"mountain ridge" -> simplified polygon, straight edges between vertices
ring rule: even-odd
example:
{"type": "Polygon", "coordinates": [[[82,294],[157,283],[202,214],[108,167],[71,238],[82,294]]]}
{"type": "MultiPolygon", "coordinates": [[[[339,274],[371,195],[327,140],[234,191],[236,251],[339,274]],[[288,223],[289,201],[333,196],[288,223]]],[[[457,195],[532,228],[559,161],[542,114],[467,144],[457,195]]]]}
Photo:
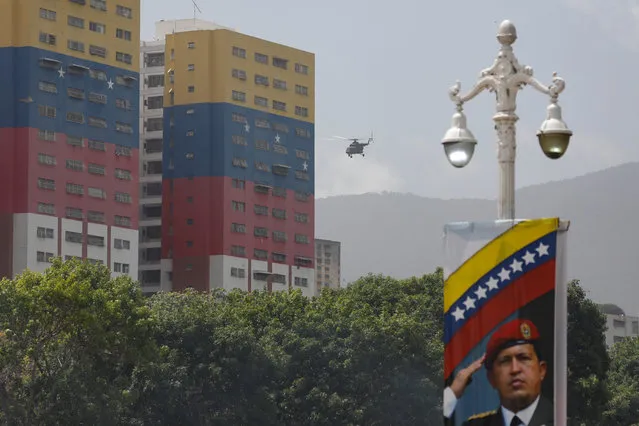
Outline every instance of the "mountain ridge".
{"type": "MultiPolygon", "coordinates": [[[[561,180],[527,186],[517,189],[517,217],[558,217],[572,221],[568,239],[568,277],[580,279],[591,298],[597,302],[617,304],[630,315],[639,315],[639,288],[636,284],[636,278],[639,274],[639,263],[635,254],[639,231],[635,223],[639,210],[639,162],[631,162],[561,180]]],[[[478,198],[446,199],[423,197],[416,194],[384,191],[377,193],[332,196],[316,200],[316,237],[342,241],[342,278],[349,282],[369,272],[389,275],[402,278],[429,273],[443,263],[442,238],[444,224],[457,221],[493,220],[496,214],[495,200],[478,198]]]]}

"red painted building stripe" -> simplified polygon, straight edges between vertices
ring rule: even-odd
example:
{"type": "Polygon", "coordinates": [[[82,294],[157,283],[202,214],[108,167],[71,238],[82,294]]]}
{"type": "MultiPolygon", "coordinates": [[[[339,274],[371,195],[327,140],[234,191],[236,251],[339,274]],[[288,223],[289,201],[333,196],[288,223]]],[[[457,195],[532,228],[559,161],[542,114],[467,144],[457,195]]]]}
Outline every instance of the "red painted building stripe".
{"type": "Polygon", "coordinates": [[[470,351],[475,347],[499,324],[506,318],[524,306],[555,288],[556,261],[554,259],[540,266],[509,285],[493,298],[460,329],[445,348],[444,371],[444,376],[449,377],[459,363],[463,361],[470,351]]]}

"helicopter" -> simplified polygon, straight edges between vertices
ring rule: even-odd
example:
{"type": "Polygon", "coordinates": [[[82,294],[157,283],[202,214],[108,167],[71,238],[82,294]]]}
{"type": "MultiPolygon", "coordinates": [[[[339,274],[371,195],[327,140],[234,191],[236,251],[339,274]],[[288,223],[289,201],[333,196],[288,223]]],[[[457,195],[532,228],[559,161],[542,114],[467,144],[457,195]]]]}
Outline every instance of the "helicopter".
{"type": "Polygon", "coordinates": [[[334,138],[342,140],[352,141],[345,151],[349,158],[352,158],[353,155],[362,155],[362,157],[365,157],[364,151],[364,147],[370,145],[374,140],[373,134],[371,131],[371,136],[369,137],[367,142],[358,142],[366,138],[347,138],[339,136],[334,136],[334,138]]]}

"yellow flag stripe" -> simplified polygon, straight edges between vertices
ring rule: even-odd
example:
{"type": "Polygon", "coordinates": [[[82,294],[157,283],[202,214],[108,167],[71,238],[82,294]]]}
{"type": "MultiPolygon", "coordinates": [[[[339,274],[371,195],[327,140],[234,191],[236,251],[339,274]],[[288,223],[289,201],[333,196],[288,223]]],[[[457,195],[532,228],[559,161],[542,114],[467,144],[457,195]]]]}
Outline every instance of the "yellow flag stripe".
{"type": "Polygon", "coordinates": [[[448,311],[452,305],[458,301],[470,287],[499,264],[519,250],[551,232],[556,231],[559,225],[559,218],[550,218],[548,219],[537,219],[520,222],[488,243],[467,260],[454,272],[447,279],[444,286],[444,312],[448,311]]]}

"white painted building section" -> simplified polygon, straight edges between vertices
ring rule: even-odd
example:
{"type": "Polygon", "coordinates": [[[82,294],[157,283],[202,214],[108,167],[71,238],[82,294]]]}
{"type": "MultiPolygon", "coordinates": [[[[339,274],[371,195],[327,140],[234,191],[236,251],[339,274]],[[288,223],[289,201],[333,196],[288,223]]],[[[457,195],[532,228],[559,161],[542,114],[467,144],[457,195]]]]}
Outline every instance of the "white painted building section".
{"type": "Polygon", "coordinates": [[[83,223],[80,221],[44,215],[24,213],[14,215],[13,241],[14,245],[13,262],[14,277],[26,269],[37,272],[44,272],[50,265],[51,258],[60,257],[64,260],[83,257],[83,246],[86,245],[86,259],[106,264],[110,255],[112,261],[109,267],[112,272],[112,276],[123,275],[115,272],[114,263],[119,262],[130,265],[125,274],[137,279],[137,254],[138,232],[134,230],[91,223],[87,223],[87,232],[83,234],[83,223]],[[116,238],[129,242],[131,249],[124,253],[114,248],[113,240],[116,238]],[[112,235],[109,243],[109,231],[112,235]]]}
{"type": "Polygon", "coordinates": [[[318,295],[322,287],[333,288],[341,288],[341,242],[323,239],[315,239],[315,255],[316,253],[315,266],[317,287],[318,295]]]}
{"type": "Polygon", "coordinates": [[[606,345],[611,346],[627,338],[634,337],[639,337],[639,317],[635,316],[628,316],[624,314],[620,314],[616,315],[612,314],[606,314],[607,323],[606,340],[606,345]]]}

